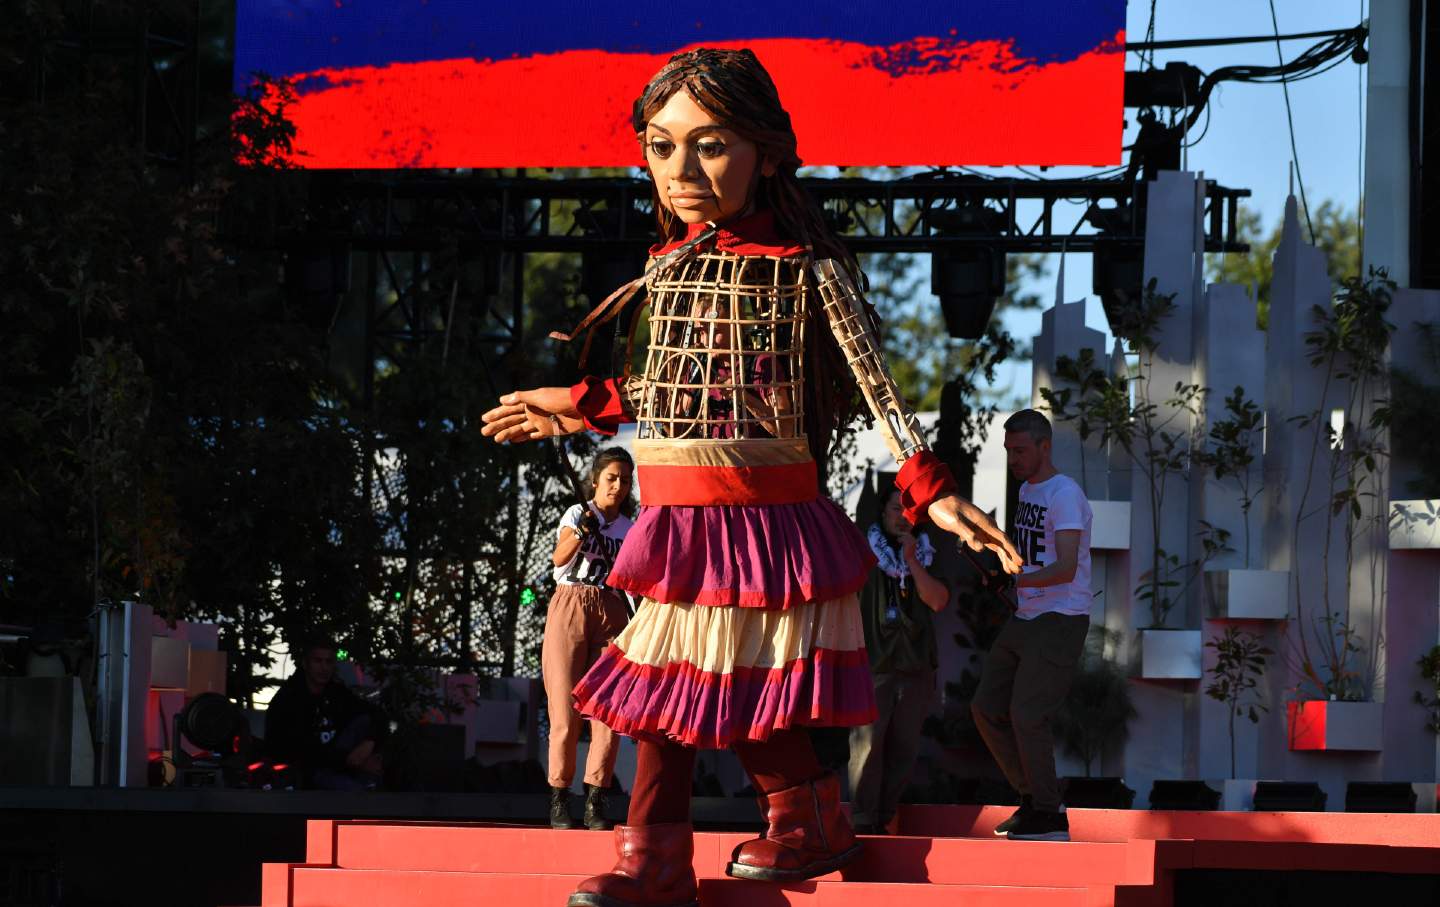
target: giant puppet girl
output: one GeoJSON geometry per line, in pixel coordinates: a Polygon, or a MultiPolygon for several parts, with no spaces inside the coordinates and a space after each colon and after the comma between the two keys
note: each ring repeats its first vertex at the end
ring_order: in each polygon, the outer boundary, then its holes
{"type": "Polygon", "coordinates": [[[875,561],[864,538],[838,507],[819,494],[816,468],[835,428],[849,420],[858,385],[901,467],[897,481],[909,520],[928,518],[976,548],[993,548],[1011,573],[1020,569],[1016,550],[987,516],[954,493],[954,479],[924,443],[879,354],[873,323],[856,286],[860,271],[797,181],[796,137],[770,77],[750,50],[699,50],[678,54],[651,80],[633,107],[633,122],[653,183],[661,237],[645,274],[598,306],[587,321],[605,320],[642,286],[650,298],[650,341],[644,372],[514,393],[485,415],[484,434],[512,443],[587,429],[612,434],[620,422],[636,421],[635,457],[643,509],[609,575],[609,584],[642,600],[632,621],[573,690],[579,712],[637,740],[638,762],[627,822],[615,829],[619,861],[612,872],[582,882],[571,907],[683,907],[697,903],[689,800],[696,749],[732,747],[752,780],[769,826],[765,836],[737,846],[727,872],[741,878],[794,882],[833,871],[855,857],[860,846],[840,809],[838,780],[819,765],[804,727],[864,725],[876,716],[856,595],[875,561]]]}

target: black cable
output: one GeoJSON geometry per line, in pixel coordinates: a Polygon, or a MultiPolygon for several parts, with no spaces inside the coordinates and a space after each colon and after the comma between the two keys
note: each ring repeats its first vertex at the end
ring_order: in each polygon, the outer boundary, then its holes
{"type": "Polygon", "coordinates": [[[1315,234],[1308,207],[1293,123],[1293,114],[1288,89],[1288,81],[1283,71],[1285,66],[1281,49],[1277,17],[1273,0],[1268,0],[1275,36],[1275,43],[1279,65],[1281,69],[1281,83],[1284,95],[1290,140],[1297,181],[1299,185],[1302,205],[1305,215],[1311,246],[1315,245],[1315,234]]]}
{"type": "MultiPolygon", "coordinates": [[[[1143,60],[1145,51],[1180,49],[1234,45],[1250,43],[1267,43],[1275,40],[1273,35],[1257,36],[1187,39],[1164,41],[1149,41],[1130,43],[1125,44],[1125,51],[1140,54],[1143,60]]],[[[1280,36],[1282,40],[1296,40],[1309,38],[1341,36],[1350,33],[1354,29],[1336,29],[1292,34],[1280,36]]]]}
{"type": "Polygon", "coordinates": [[[1207,103],[1205,106],[1205,122],[1200,135],[1192,141],[1186,142],[1183,147],[1188,148],[1198,144],[1208,133],[1212,118],[1210,107],[1207,103]]]}

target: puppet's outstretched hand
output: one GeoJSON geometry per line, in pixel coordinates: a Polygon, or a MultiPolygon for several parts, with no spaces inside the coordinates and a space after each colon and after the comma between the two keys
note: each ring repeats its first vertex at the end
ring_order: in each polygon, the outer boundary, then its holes
{"type": "Polygon", "coordinates": [[[989,549],[997,555],[1005,572],[1012,574],[1020,572],[1023,561],[1013,543],[986,513],[958,495],[950,494],[935,500],[928,508],[928,516],[940,528],[955,535],[973,550],[989,549]]]}
{"type": "Polygon", "coordinates": [[[499,442],[517,443],[577,432],[584,429],[583,421],[572,403],[570,389],[565,387],[545,387],[513,392],[500,397],[499,406],[482,414],[482,434],[499,442]]]}

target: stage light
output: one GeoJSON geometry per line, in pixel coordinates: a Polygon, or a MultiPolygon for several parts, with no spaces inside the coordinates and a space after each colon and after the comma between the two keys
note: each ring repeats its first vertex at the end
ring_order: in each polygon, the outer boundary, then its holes
{"type": "Polygon", "coordinates": [[[931,290],[939,299],[947,331],[952,338],[976,340],[983,337],[998,299],[1005,291],[1005,254],[984,245],[951,249],[932,253],[932,269],[931,290]]]}
{"type": "Polygon", "coordinates": [[[254,770],[245,768],[251,758],[248,722],[239,707],[220,694],[211,692],[200,695],[174,716],[172,741],[177,785],[184,788],[217,786],[223,783],[233,787],[237,782],[236,776],[254,770]],[[197,756],[190,755],[182,744],[185,739],[204,752],[197,756]]]}
{"type": "Polygon", "coordinates": [[[1345,812],[1402,813],[1413,813],[1417,811],[1417,794],[1412,785],[1406,782],[1351,782],[1347,784],[1345,803],[1345,812]]]}
{"type": "Polygon", "coordinates": [[[1309,811],[1322,812],[1326,810],[1327,794],[1316,782],[1262,782],[1257,783],[1254,795],[1254,811],[1309,811]]]}
{"type": "MultiPolygon", "coordinates": [[[[979,339],[983,337],[998,298],[1006,291],[1006,253],[978,243],[947,245],[932,253],[931,292],[938,297],[948,334],[957,339],[979,339]]],[[[926,211],[924,217],[929,229],[938,237],[991,236],[1005,232],[1005,218],[1003,214],[982,204],[962,204],[956,207],[926,211]]]]}
{"type": "Polygon", "coordinates": [[[336,658],[340,661],[344,661],[349,659],[349,651],[343,648],[341,648],[336,651],[336,658]]]}
{"type": "Polygon", "coordinates": [[[1213,811],[1219,809],[1221,793],[1198,780],[1156,780],[1152,786],[1149,798],[1150,810],[1213,811]]]}
{"type": "Polygon", "coordinates": [[[520,599],[520,604],[527,607],[532,605],[537,601],[537,596],[534,590],[528,586],[521,590],[520,599]]]}
{"type": "Polygon", "coordinates": [[[1142,242],[1126,242],[1114,239],[1096,240],[1092,261],[1092,291],[1099,297],[1111,327],[1124,322],[1123,314],[1125,310],[1139,304],[1143,294],[1144,274],[1143,261],[1144,247],[1142,242]]]}

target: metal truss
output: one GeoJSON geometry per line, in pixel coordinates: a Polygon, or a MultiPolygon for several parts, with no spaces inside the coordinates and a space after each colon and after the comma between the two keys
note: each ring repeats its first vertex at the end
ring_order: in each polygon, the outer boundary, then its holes
{"type": "MultiPolygon", "coordinates": [[[[420,357],[444,356],[457,313],[481,317],[482,375],[471,375],[497,393],[511,389],[526,329],[525,260],[532,253],[566,253],[578,260],[582,293],[594,301],[637,272],[655,235],[650,182],[639,178],[552,179],[449,172],[318,172],[311,175],[306,233],[286,238],[292,252],[308,257],[321,273],[347,274],[332,290],[351,301],[349,318],[363,317],[362,403],[372,403],[377,372],[420,357]]],[[[1006,253],[1105,251],[1138,261],[1144,237],[1146,183],[1111,180],[994,179],[939,171],[902,180],[809,179],[805,185],[823,207],[831,226],[856,252],[941,254],[979,246],[1006,253]]],[[[1208,182],[1204,222],[1206,251],[1245,251],[1236,236],[1237,204],[1250,193],[1208,182]]],[[[516,556],[518,515],[513,510],[490,538],[475,540],[475,557],[513,565],[516,556]]],[[[452,640],[469,670],[479,603],[468,592],[455,608],[452,640]]],[[[408,550],[396,537],[390,555],[404,558],[411,569],[434,554],[408,550]]],[[[403,504],[391,501],[384,509],[394,531],[403,536],[403,504]]],[[[384,479],[372,468],[364,478],[367,496],[383,491],[384,479]]],[[[512,634],[516,615],[509,612],[500,622],[512,634]]],[[[518,462],[507,464],[512,483],[518,484],[518,462]]],[[[390,442],[376,436],[373,450],[390,442]]],[[[518,589],[517,575],[506,588],[518,589]]]]}
{"type": "MultiPolygon", "coordinates": [[[[462,246],[478,242],[506,252],[583,252],[609,246],[645,247],[653,242],[654,226],[649,181],[636,178],[547,179],[417,174],[352,174],[326,174],[324,195],[341,205],[344,215],[331,221],[332,235],[360,248],[427,249],[458,241],[462,246]]],[[[857,252],[928,253],[959,245],[985,245],[1002,252],[1026,253],[1093,250],[1098,243],[1143,243],[1146,183],[1122,179],[1009,179],[939,171],[891,181],[860,179],[807,179],[804,185],[822,205],[833,229],[857,252]]],[[[1244,252],[1249,248],[1237,238],[1237,206],[1250,190],[1228,188],[1207,180],[1204,222],[1206,252],[1244,252]]]]}

